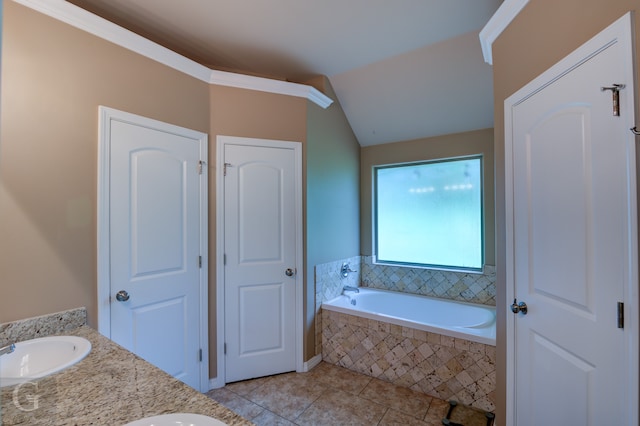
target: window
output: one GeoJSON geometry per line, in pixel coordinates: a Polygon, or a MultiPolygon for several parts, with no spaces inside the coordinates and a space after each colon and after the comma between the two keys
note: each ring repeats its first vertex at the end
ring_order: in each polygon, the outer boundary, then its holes
{"type": "Polygon", "coordinates": [[[374,167],[374,237],[377,263],[476,271],[481,271],[483,265],[482,156],[475,156],[426,162],[374,167]]]}

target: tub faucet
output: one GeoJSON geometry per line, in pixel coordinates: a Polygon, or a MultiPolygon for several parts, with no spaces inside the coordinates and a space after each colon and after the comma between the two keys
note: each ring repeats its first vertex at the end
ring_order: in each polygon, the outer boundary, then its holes
{"type": "Polygon", "coordinates": [[[359,289],[356,287],[351,286],[347,285],[346,284],[343,288],[343,291],[353,291],[357,293],[359,293],[359,289]]]}
{"type": "Polygon", "coordinates": [[[3,355],[8,354],[14,352],[15,348],[15,344],[11,344],[4,347],[0,348],[0,355],[3,355]]]}

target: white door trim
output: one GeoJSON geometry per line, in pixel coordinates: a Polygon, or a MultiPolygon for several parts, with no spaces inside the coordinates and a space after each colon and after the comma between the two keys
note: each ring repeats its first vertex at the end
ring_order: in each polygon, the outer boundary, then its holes
{"type": "MultiPolygon", "coordinates": [[[[509,304],[514,298],[515,291],[514,252],[514,188],[511,174],[513,166],[513,143],[514,139],[512,123],[514,107],[579,66],[612,44],[621,43],[628,63],[624,64],[625,83],[626,87],[620,96],[622,113],[620,118],[628,129],[635,126],[635,77],[633,71],[634,58],[632,16],[629,12],[556,64],[505,100],[504,104],[505,124],[505,201],[506,255],[505,259],[506,273],[506,299],[509,304]]],[[[639,372],[638,348],[640,339],[638,305],[638,236],[637,221],[628,224],[630,229],[629,248],[630,258],[624,292],[625,314],[625,328],[629,336],[624,349],[627,359],[627,369],[630,380],[627,384],[628,411],[629,424],[638,424],[639,372]]],[[[516,418],[515,407],[516,396],[515,377],[515,317],[507,309],[506,320],[506,425],[515,425],[516,418]]],[[[631,217],[636,218],[637,212],[635,184],[636,180],[632,180],[632,187],[628,195],[631,217]]],[[[628,174],[637,180],[635,156],[629,156],[627,167],[628,174]]],[[[634,135],[629,130],[626,142],[632,149],[636,144],[634,135]]]]}
{"type": "Polygon", "coordinates": [[[208,145],[208,134],[181,127],[99,105],[98,165],[97,210],[97,286],[98,332],[111,339],[110,284],[110,196],[110,121],[115,120],[161,130],[197,140],[200,148],[199,157],[204,163],[200,180],[200,252],[202,256],[202,266],[199,273],[200,311],[200,332],[199,337],[202,350],[202,362],[200,362],[200,391],[205,392],[209,390],[208,335],[208,169],[207,165],[208,145]]]}
{"type": "Polygon", "coordinates": [[[221,387],[226,385],[224,344],[225,340],[225,310],[224,303],[225,297],[224,290],[225,286],[224,273],[224,244],[225,238],[224,229],[224,144],[246,145],[287,148],[295,151],[295,217],[296,239],[295,244],[297,277],[295,288],[296,292],[295,323],[296,372],[304,372],[303,351],[303,281],[304,273],[303,266],[302,185],[302,146],[300,142],[283,141],[218,135],[216,145],[216,297],[216,325],[217,377],[211,381],[211,387],[221,387]]]}

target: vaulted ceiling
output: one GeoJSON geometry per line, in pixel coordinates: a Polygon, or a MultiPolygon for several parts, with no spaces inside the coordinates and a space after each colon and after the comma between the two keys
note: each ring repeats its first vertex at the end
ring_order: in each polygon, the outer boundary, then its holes
{"type": "Polygon", "coordinates": [[[322,74],[328,77],[360,144],[365,146],[493,127],[492,67],[484,62],[478,34],[503,0],[141,0],[67,0],[210,68],[304,83],[309,78],[322,74]]]}

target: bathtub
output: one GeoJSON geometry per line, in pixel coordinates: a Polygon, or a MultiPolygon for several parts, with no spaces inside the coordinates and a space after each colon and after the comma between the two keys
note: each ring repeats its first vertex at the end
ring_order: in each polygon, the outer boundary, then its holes
{"type": "Polygon", "coordinates": [[[359,293],[348,291],[334,299],[322,304],[322,308],[329,310],[397,325],[495,346],[496,335],[495,318],[495,307],[447,300],[418,295],[359,287],[359,293]]]}

